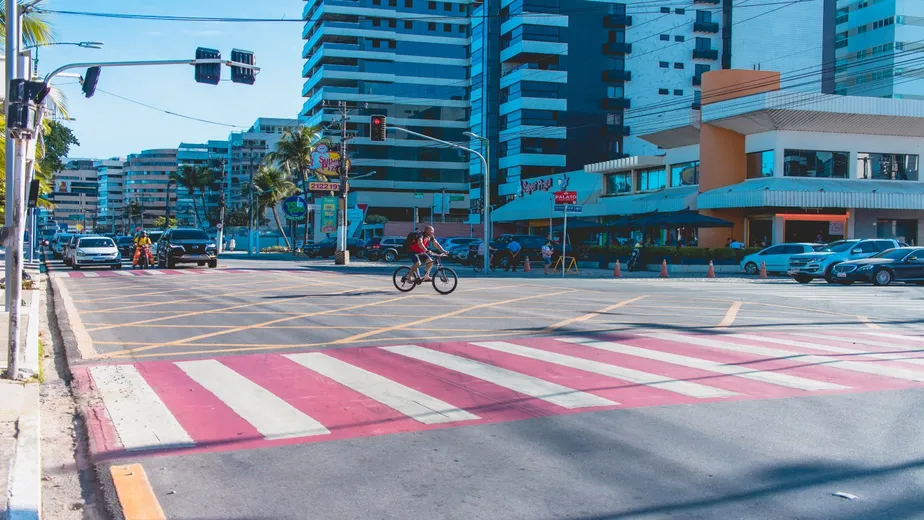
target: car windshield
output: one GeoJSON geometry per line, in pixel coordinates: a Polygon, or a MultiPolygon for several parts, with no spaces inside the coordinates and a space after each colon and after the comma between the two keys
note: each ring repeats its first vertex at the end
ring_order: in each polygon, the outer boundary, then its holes
{"type": "Polygon", "coordinates": [[[132,237],[121,237],[117,240],[119,244],[131,244],[133,241],[132,237]]]}
{"type": "Polygon", "coordinates": [[[883,258],[899,260],[903,258],[909,254],[909,250],[905,249],[891,249],[878,253],[871,258],[883,258]]]}
{"type": "Polygon", "coordinates": [[[208,240],[208,235],[204,231],[198,230],[178,230],[172,232],[171,239],[176,240],[208,240]]]}
{"type": "Polygon", "coordinates": [[[114,245],[111,239],[107,238],[86,238],[80,240],[78,245],[82,248],[96,248],[113,247],[114,245]]]}
{"type": "Polygon", "coordinates": [[[852,241],[838,241],[827,244],[819,251],[824,252],[841,252],[849,250],[849,249],[858,242],[852,241]]]}

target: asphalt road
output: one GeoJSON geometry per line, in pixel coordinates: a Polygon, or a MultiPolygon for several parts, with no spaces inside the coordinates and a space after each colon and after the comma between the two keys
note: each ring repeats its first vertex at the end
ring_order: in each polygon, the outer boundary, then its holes
{"type": "Polygon", "coordinates": [[[544,277],[540,272],[478,276],[462,267],[458,290],[444,297],[426,285],[404,295],[391,286],[390,268],[329,268],[326,263],[225,260],[220,269],[191,268],[132,274],[70,272],[54,269],[57,305],[65,312],[75,383],[82,395],[94,457],[114,505],[125,502],[119,477],[107,478],[111,465],[140,464],[168,519],[403,518],[924,518],[924,438],[921,434],[924,373],[924,287],[800,285],[784,280],[601,279],[544,277]],[[839,491],[858,496],[854,501],[832,495],[839,491]]]}

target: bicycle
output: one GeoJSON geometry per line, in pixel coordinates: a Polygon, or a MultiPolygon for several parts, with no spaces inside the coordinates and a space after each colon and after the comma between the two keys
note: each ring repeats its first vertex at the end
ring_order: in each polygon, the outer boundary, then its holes
{"type": "MultiPolygon", "coordinates": [[[[481,273],[484,269],[484,255],[476,255],[476,256],[472,265],[475,273],[481,273]]],[[[495,255],[492,254],[489,261],[489,265],[491,272],[496,271],[497,267],[494,261],[495,255]]]]}
{"type": "MultiPolygon", "coordinates": [[[[440,294],[447,295],[453,292],[457,288],[458,279],[455,271],[442,265],[441,260],[442,255],[435,255],[434,260],[435,268],[432,275],[432,284],[435,290],[440,294]]],[[[406,266],[402,266],[397,268],[394,272],[393,277],[393,282],[396,288],[402,292],[408,292],[414,289],[418,285],[423,284],[423,279],[416,273],[412,273],[410,267],[406,266]]]]}

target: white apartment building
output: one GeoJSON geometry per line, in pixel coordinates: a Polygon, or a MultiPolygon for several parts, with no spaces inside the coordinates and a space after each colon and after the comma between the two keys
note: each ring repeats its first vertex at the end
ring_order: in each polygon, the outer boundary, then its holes
{"type": "Polygon", "coordinates": [[[98,171],[94,159],[66,159],[64,168],[55,174],[55,183],[49,199],[55,204],[50,216],[60,227],[66,225],[69,231],[94,230],[96,226],[98,199],[98,171]]]}

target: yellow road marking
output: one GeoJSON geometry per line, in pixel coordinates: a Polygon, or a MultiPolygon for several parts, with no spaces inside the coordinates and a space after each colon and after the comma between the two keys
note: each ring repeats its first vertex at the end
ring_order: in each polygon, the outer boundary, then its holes
{"type": "Polygon", "coordinates": [[[61,297],[69,323],[76,340],[78,351],[83,359],[91,358],[97,355],[97,351],[93,348],[93,339],[82,322],[80,313],[76,309],[72,299],[65,284],[61,283],[55,279],[52,283],[54,288],[61,297]]]}
{"type": "MultiPolygon", "coordinates": [[[[203,350],[161,353],[139,354],[140,355],[121,354],[108,359],[136,359],[171,356],[211,355],[238,352],[250,352],[277,349],[302,349],[332,347],[336,345],[332,342],[320,342],[311,344],[298,344],[264,345],[255,346],[248,344],[228,344],[224,343],[210,344],[190,344],[184,346],[201,347],[219,347],[213,349],[203,350]]],[[[373,344],[380,344],[380,342],[422,341],[503,337],[523,334],[519,331],[505,332],[488,331],[482,334],[396,337],[379,338],[368,341],[361,341],[358,345],[373,344]]]]}
{"type": "Polygon", "coordinates": [[[139,464],[118,466],[111,466],[110,471],[125,520],[158,520],[167,519],[152,489],[143,467],[139,464]]]}
{"type": "Polygon", "coordinates": [[[569,293],[569,290],[552,293],[539,293],[527,296],[495,302],[491,302],[475,305],[447,313],[387,327],[359,334],[338,340],[333,343],[337,344],[341,344],[362,339],[387,332],[398,330],[454,316],[474,310],[508,304],[526,300],[544,298],[569,293]]]}
{"type": "Polygon", "coordinates": [[[729,308],[724,317],[717,327],[721,328],[727,328],[733,324],[742,305],[742,302],[736,300],[729,308]]]}
{"type": "MultiPolygon", "coordinates": [[[[121,294],[117,296],[79,300],[74,300],[75,303],[94,303],[116,299],[131,298],[137,299],[140,295],[136,293],[137,294],[121,294]]],[[[145,286],[145,292],[142,292],[141,295],[148,296],[158,296],[171,293],[194,290],[198,289],[198,287],[191,287],[187,286],[182,288],[162,291],[154,291],[148,290],[145,286]]],[[[234,287],[247,285],[253,287],[253,281],[248,281],[246,282],[231,284],[224,284],[220,287],[234,287]]]]}
{"type": "MultiPolygon", "coordinates": [[[[134,349],[130,349],[107,354],[99,357],[111,357],[117,355],[128,354],[168,346],[181,345],[201,339],[261,328],[266,326],[293,320],[308,317],[329,314],[335,310],[329,310],[327,311],[320,311],[293,316],[290,316],[252,325],[242,326],[231,329],[210,333],[204,334],[183,339],[134,349]]],[[[405,299],[411,297],[411,295],[403,295],[392,299],[375,302],[354,305],[341,310],[347,310],[377,305],[405,299]]]]}
{"type": "Polygon", "coordinates": [[[574,323],[588,320],[600,315],[601,314],[630,304],[645,298],[647,296],[643,295],[622,301],[599,310],[577,317],[564,320],[550,326],[539,333],[542,334],[547,334],[556,330],[574,323]]]}
{"type": "Polygon", "coordinates": [[[857,319],[868,327],[874,329],[880,329],[881,327],[877,324],[873,323],[868,317],[864,316],[857,316],[857,319]]]}

